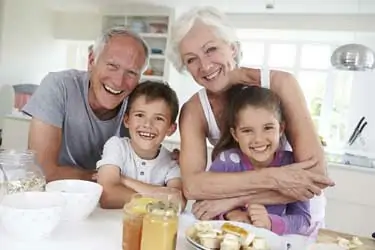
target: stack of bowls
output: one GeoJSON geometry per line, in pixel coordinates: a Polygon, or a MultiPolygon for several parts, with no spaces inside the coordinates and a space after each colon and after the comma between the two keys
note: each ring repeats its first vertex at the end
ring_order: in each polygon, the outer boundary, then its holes
{"type": "Polygon", "coordinates": [[[96,183],[82,180],[60,180],[47,183],[45,192],[22,192],[5,195],[0,204],[0,221],[3,227],[8,233],[17,238],[31,240],[37,240],[43,238],[48,237],[61,221],[68,221],[73,223],[77,221],[85,220],[96,208],[103,190],[102,186],[96,183]]]}

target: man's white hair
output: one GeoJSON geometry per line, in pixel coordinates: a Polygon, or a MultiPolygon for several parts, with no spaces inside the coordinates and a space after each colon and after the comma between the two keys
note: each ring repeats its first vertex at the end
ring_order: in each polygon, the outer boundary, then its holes
{"type": "Polygon", "coordinates": [[[95,42],[92,49],[95,57],[95,62],[97,61],[105,46],[113,36],[125,36],[133,38],[141,44],[144,50],[144,52],[146,56],[144,65],[142,69],[142,73],[147,69],[149,61],[150,51],[148,45],[145,40],[136,33],[130,30],[129,30],[124,26],[116,26],[108,29],[101,34],[95,42]]]}
{"type": "Polygon", "coordinates": [[[215,8],[213,7],[197,7],[199,8],[194,8],[180,16],[172,27],[171,36],[167,52],[168,59],[170,60],[176,69],[181,73],[184,69],[184,65],[182,61],[181,55],[179,51],[179,45],[182,40],[191,29],[196,22],[199,21],[213,28],[218,37],[235,47],[237,54],[235,60],[236,64],[238,65],[241,59],[241,53],[240,44],[234,28],[230,26],[227,19],[225,15],[215,8]]]}

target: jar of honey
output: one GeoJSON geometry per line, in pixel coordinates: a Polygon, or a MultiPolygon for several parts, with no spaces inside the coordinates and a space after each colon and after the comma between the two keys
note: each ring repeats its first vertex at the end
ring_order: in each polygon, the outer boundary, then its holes
{"type": "Polygon", "coordinates": [[[148,212],[144,215],[143,222],[142,233],[141,246],[141,250],[175,250],[177,237],[178,225],[179,205],[171,202],[160,200],[160,201],[149,204],[147,208],[148,212]]]}

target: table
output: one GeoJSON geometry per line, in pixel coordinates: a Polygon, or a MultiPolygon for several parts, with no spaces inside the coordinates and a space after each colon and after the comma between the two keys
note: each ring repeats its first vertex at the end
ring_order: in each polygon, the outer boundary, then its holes
{"type": "MultiPolygon", "coordinates": [[[[336,242],[336,241],[338,237],[345,238],[350,240],[353,236],[353,235],[343,233],[330,230],[326,229],[321,229],[319,232],[318,236],[317,241],[323,243],[329,243],[336,242]]],[[[371,250],[375,249],[375,240],[371,239],[372,238],[359,237],[359,238],[363,244],[363,245],[355,249],[356,250],[371,250]]]]}
{"type": "MultiPolygon", "coordinates": [[[[98,208],[93,213],[87,220],[80,222],[62,222],[53,232],[48,238],[38,241],[21,241],[18,239],[12,238],[4,229],[0,227],[0,249],[3,250],[81,250],[85,249],[90,250],[122,250],[121,244],[122,242],[122,214],[121,210],[106,210],[98,208]]],[[[183,237],[185,229],[194,222],[195,218],[189,213],[185,213],[180,216],[178,239],[177,244],[177,250],[190,250],[191,248],[183,237]]],[[[33,230],[31,226],[29,230],[33,230]]]]}
{"type": "MultiPolygon", "coordinates": [[[[0,227],[0,250],[80,250],[84,249],[91,250],[122,250],[121,244],[122,240],[122,210],[106,210],[97,208],[87,220],[80,222],[62,222],[53,232],[48,238],[38,241],[23,241],[10,237],[4,229],[0,227]]],[[[195,219],[193,215],[189,213],[183,213],[180,217],[179,224],[178,237],[176,250],[192,250],[192,247],[185,241],[184,234],[188,226],[194,223],[195,219]]],[[[294,235],[283,236],[292,246],[291,250],[303,250],[305,245],[308,241],[306,237],[294,235]]],[[[325,230],[319,233],[320,237],[327,235],[327,231],[331,236],[333,231],[325,230]]]]}

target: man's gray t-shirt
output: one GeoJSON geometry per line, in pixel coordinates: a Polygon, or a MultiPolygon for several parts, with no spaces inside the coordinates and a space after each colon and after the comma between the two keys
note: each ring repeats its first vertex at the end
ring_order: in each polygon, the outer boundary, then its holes
{"type": "Polygon", "coordinates": [[[89,73],[85,71],[72,70],[68,70],[59,72],[49,73],[42,81],[36,92],[32,96],[23,109],[24,112],[48,124],[58,127],[62,129],[62,139],[58,165],[64,166],[75,166],[87,169],[95,170],[97,161],[100,160],[104,144],[107,140],[113,136],[119,136],[126,107],[127,98],[123,103],[119,112],[113,119],[104,121],[97,118],[88,103],[89,73]]]}

